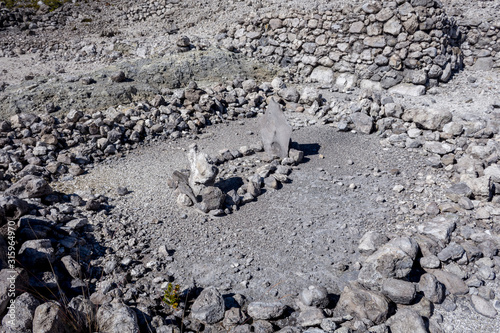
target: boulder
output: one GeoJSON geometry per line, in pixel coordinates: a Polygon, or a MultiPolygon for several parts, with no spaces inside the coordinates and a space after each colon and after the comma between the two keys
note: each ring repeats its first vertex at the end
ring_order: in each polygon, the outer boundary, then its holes
{"type": "Polygon", "coordinates": [[[13,304],[12,311],[8,311],[2,321],[2,325],[6,332],[31,332],[33,327],[33,321],[36,308],[40,305],[39,300],[29,293],[25,292],[16,298],[13,304]]]}
{"type": "Polygon", "coordinates": [[[64,311],[60,304],[53,301],[49,301],[38,306],[35,311],[33,321],[33,333],[68,333],[77,332],[76,323],[70,322],[68,315],[64,311]]]}

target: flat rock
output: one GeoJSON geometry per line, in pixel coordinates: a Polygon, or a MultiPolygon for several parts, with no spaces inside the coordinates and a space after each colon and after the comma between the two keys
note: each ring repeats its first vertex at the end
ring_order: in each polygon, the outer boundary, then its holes
{"type": "Polygon", "coordinates": [[[482,297],[477,295],[471,295],[471,302],[472,306],[476,312],[482,315],[490,318],[494,318],[497,314],[497,312],[494,306],[488,301],[482,297]]]}
{"type": "Polygon", "coordinates": [[[446,215],[444,216],[438,216],[431,220],[432,221],[425,222],[417,226],[417,229],[419,233],[430,236],[438,240],[449,242],[451,234],[456,227],[456,223],[455,221],[457,217],[453,215],[446,215]]]}
{"type": "Polygon", "coordinates": [[[401,84],[396,85],[389,89],[389,93],[394,94],[406,95],[411,96],[420,96],[425,95],[426,90],[424,85],[416,85],[405,83],[403,83],[401,84]]]}
{"type": "Polygon", "coordinates": [[[446,271],[440,270],[429,270],[429,272],[433,274],[437,279],[438,281],[442,283],[451,294],[458,295],[464,295],[469,292],[469,288],[461,278],[454,274],[446,271]]]}
{"type": "Polygon", "coordinates": [[[280,317],[283,313],[285,309],[285,305],[280,302],[252,302],[248,305],[248,309],[247,311],[250,316],[254,319],[259,320],[263,320],[274,319],[280,317]]]}
{"type": "Polygon", "coordinates": [[[358,251],[363,254],[368,255],[372,254],[381,246],[389,241],[389,238],[385,235],[376,231],[367,231],[362,237],[359,243],[358,247],[358,251]]]}

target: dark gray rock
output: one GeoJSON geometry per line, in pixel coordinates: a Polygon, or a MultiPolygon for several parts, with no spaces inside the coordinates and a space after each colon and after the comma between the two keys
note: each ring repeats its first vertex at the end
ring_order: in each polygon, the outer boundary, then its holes
{"type": "Polygon", "coordinates": [[[292,129],[288,123],[279,104],[272,99],[271,99],[265,114],[259,121],[259,125],[261,130],[261,136],[265,151],[268,155],[283,158],[288,157],[289,146],[292,129]]]}
{"type": "Polygon", "coordinates": [[[208,324],[212,324],[216,323],[220,321],[224,318],[225,310],[224,300],[222,296],[218,290],[214,287],[209,287],[204,289],[196,299],[191,309],[191,316],[195,319],[199,320],[208,324]]]}
{"type": "Polygon", "coordinates": [[[21,247],[18,254],[20,262],[27,268],[49,268],[48,266],[54,262],[55,258],[55,252],[53,248],[49,239],[42,239],[38,240],[30,240],[25,242],[21,247]]]}
{"type": "Polygon", "coordinates": [[[203,188],[200,194],[202,199],[201,198],[200,209],[205,212],[221,208],[225,201],[225,195],[221,189],[211,186],[203,188]]]}
{"type": "Polygon", "coordinates": [[[461,258],[465,252],[464,248],[460,245],[456,243],[452,242],[446,247],[441,251],[439,252],[437,256],[442,262],[446,262],[450,260],[457,260],[461,258]]]}
{"type": "Polygon", "coordinates": [[[463,295],[468,294],[469,290],[466,284],[461,278],[454,274],[446,271],[440,270],[429,270],[429,272],[433,274],[437,279],[440,282],[445,286],[447,291],[454,295],[463,295]]]}
{"type": "Polygon", "coordinates": [[[0,272],[0,313],[3,313],[10,304],[9,303],[12,297],[11,292],[11,285],[15,285],[15,295],[20,294],[24,290],[28,289],[28,275],[26,270],[19,268],[13,270],[9,268],[10,269],[2,269],[0,272]]]}
{"type": "Polygon", "coordinates": [[[322,310],[317,308],[309,308],[300,312],[298,317],[297,320],[298,324],[303,327],[308,327],[320,325],[325,316],[322,310]]]}
{"type": "Polygon", "coordinates": [[[5,196],[15,196],[22,199],[42,197],[51,194],[53,191],[49,184],[42,178],[37,177],[32,175],[27,175],[13,185],[5,191],[5,196]]]}
{"type": "Polygon", "coordinates": [[[393,279],[388,279],[383,282],[382,289],[382,293],[395,303],[398,304],[409,304],[415,299],[416,293],[416,289],[413,283],[401,280],[393,279]]]}
{"type": "Polygon", "coordinates": [[[431,302],[439,304],[443,302],[445,296],[445,292],[444,285],[440,282],[437,279],[434,275],[427,273],[422,275],[418,284],[419,291],[423,293],[426,298],[431,302]]]}
{"type": "Polygon", "coordinates": [[[469,198],[472,196],[472,190],[464,183],[457,183],[446,189],[445,194],[448,198],[455,202],[459,202],[460,199],[464,197],[469,198]]]}

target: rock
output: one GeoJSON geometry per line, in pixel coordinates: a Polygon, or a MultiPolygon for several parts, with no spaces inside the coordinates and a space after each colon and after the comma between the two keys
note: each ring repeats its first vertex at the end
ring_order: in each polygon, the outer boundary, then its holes
{"type": "Polygon", "coordinates": [[[265,151],[270,156],[277,156],[281,158],[288,157],[289,146],[292,129],[288,123],[279,104],[272,99],[263,117],[259,121],[261,136],[265,151]]]}
{"type": "Polygon", "coordinates": [[[49,239],[41,239],[39,240],[30,240],[23,243],[19,251],[19,260],[25,267],[30,268],[49,268],[49,265],[55,261],[55,252],[53,248],[49,239]]]}
{"type": "Polygon", "coordinates": [[[200,194],[202,199],[200,206],[201,210],[205,212],[221,208],[225,201],[225,195],[220,188],[209,186],[204,188],[203,188],[200,194]]]}
{"type": "Polygon", "coordinates": [[[206,153],[199,152],[197,144],[192,144],[189,148],[188,157],[190,164],[190,169],[189,184],[191,188],[195,195],[199,195],[205,186],[212,186],[218,173],[218,169],[213,163],[213,162],[206,153]]]}
{"type": "Polygon", "coordinates": [[[437,280],[435,276],[429,273],[427,273],[422,275],[418,284],[418,290],[423,293],[426,298],[430,301],[434,303],[438,304],[442,303],[445,297],[445,289],[443,284],[437,280]]]}
{"type": "Polygon", "coordinates": [[[62,308],[59,303],[53,301],[49,301],[38,306],[35,311],[33,321],[33,333],[67,333],[72,331],[71,329],[73,326],[68,317],[64,312],[62,308]]]}
{"type": "Polygon", "coordinates": [[[37,177],[32,175],[27,175],[13,185],[5,191],[5,196],[15,196],[22,199],[42,197],[51,194],[53,191],[49,184],[42,178],[37,177]]]}
{"type": "Polygon", "coordinates": [[[500,165],[496,164],[493,164],[484,169],[484,174],[485,176],[489,176],[493,182],[498,183],[500,183],[500,165]]]}
{"type": "Polygon", "coordinates": [[[389,89],[389,93],[394,94],[406,95],[411,96],[420,96],[425,95],[426,90],[424,85],[415,85],[406,83],[402,83],[392,87],[389,89]]]}
{"type": "Polygon", "coordinates": [[[370,255],[374,253],[378,248],[389,241],[389,238],[383,234],[375,231],[369,231],[364,234],[359,243],[358,250],[361,254],[370,255]]]}
{"type": "Polygon", "coordinates": [[[431,130],[442,130],[443,126],[448,123],[452,120],[452,113],[448,110],[440,110],[432,108],[425,109],[413,109],[405,110],[403,116],[403,120],[407,121],[407,119],[412,121],[421,128],[431,130]]]}
{"type": "Polygon", "coordinates": [[[5,218],[9,220],[17,220],[26,213],[27,213],[29,209],[29,205],[26,201],[13,196],[0,196],[0,206],[5,214],[5,218]]]}
{"type": "Polygon", "coordinates": [[[247,312],[253,319],[258,320],[266,320],[279,318],[283,314],[285,309],[285,305],[280,302],[251,302],[248,306],[247,312]]]}
{"type": "Polygon", "coordinates": [[[336,330],[338,326],[334,318],[327,318],[323,319],[320,325],[321,329],[323,329],[325,332],[332,333],[336,330]]]}
{"type": "Polygon", "coordinates": [[[453,152],[454,152],[455,148],[455,146],[449,144],[444,142],[430,141],[426,141],[423,146],[426,151],[436,154],[443,155],[453,152]]]}
{"type": "Polygon", "coordinates": [[[317,307],[322,309],[327,307],[329,303],[328,293],[325,287],[311,285],[307,288],[302,290],[299,295],[299,299],[304,305],[309,306],[317,307]]]}
{"type": "Polygon", "coordinates": [[[459,202],[460,199],[464,197],[469,198],[471,197],[473,192],[472,191],[465,183],[456,183],[458,184],[454,184],[450,187],[445,190],[445,195],[450,199],[455,202],[459,202]]]}
{"type": "Polygon", "coordinates": [[[83,112],[78,110],[72,109],[71,109],[66,116],[66,121],[69,122],[74,123],[76,122],[84,116],[83,112]]]}
{"type": "Polygon", "coordinates": [[[415,299],[416,293],[416,289],[413,283],[401,280],[393,279],[388,279],[383,281],[382,288],[382,293],[386,296],[392,301],[397,304],[410,304],[415,299]]]}
{"type": "Polygon", "coordinates": [[[10,304],[11,297],[13,298],[11,285],[15,286],[15,295],[28,288],[28,276],[27,272],[23,269],[19,268],[12,269],[8,268],[9,269],[2,269],[0,272],[0,313],[3,313],[10,304]]]}
{"type": "Polygon", "coordinates": [[[253,322],[253,328],[254,333],[273,333],[274,331],[273,325],[267,321],[262,320],[258,320],[253,322]]]}
{"type": "Polygon", "coordinates": [[[93,318],[96,318],[96,314],[98,309],[96,305],[90,301],[90,299],[80,295],[79,296],[73,297],[69,303],[68,303],[67,307],[71,312],[73,317],[72,318],[76,323],[80,327],[89,328],[89,326],[93,325],[93,318]]]}
{"type": "Polygon", "coordinates": [[[341,74],[337,76],[335,83],[342,91],[346,91],[351,89],[355,87],[358,79],[356,75],[352,74],[345,73],[341,73],[341,74]]]}
{"type": "Polygon", "coordinates": [[[317,308],[310,308],[300,312],[298,317],[297,320],[298,324],[303,327],[307,327],[320,325],[322,321],[325,317],[322,310],[317,308]]]}
{"type": "Polygon", "coordinates": [[[8,311],[4,317],[2,321],[2,325],[6,332],[31,332],[33,327],[33,320],[36,308],[41,304],[34,296],[27,292],[25,292],[16,298],[13,304],[12,311],[8,311]]]}
{"type": "Polygon", "coordinates": [[[418,251],[418,245],[412,238],[404,237],[400,237],[392,240],[383,246],[367,258],[358,275],[358,281],[366,287],[375,290],[379,290],[384,280],[388,278],[403,278],[407,276],[411,270],[418,251]]]}
{"type": "Polygon", "coordinates": [[[482,315],[490,318],[494,318],[497,314],[497,312],[495,308],[491,303],[480,296],[476,295],[471,295],[471,303],[474,310],[478,313],[482,315]]]}
{"type": "Polygon", "coordinates": [[[214,287],[209,287],[204,289],[196,299],[192,307],[191,312],[191,316],[196,319],[208,324],[212,324],[216,323],[220,321],[224,318],[225,310],[224,300],[218,290],[214,287]]]}
{"type": "Polygon", "coordinates": [[[456,221],[457,217],[453,215],[447,215],[443,216],[438,216],[431,220],[432,221],[425,222],[417,226],[417,229],[419,233],[430,236],[434,238],[439,241],[449,242],[451,234],[455,229],[456,225],[456,221]]]}
{"type": "Polygon", "coordinates": [[[278,96],[282,97],[285,101],[289,102],[296,103],[298,102],[300,98],[300,95],[296,88],[291,87],[287,87],[289,88],[286,88],[278,90],[278,96]]]}
{"type": "Polygon", "coordinates": [[[427,256],[423,256],[419,261],[422,268],[439,268],[441,264],[441,263],[438,257],[434,255],[429,255],[427,256]]]}
{"type": "Polygon", "coordinates": [[[110,78],[112,82],[119,83],[123,82],[126,80],[126,76],[124,72],[122,71],[118,71],[116,72],[111,74],[110,78]]]}
{"type": "Polygon", "coordinates": [[[304,152],[303,151],[291,148],[289,151],[289,158],[291,158],[294,162],[294,163],[298,164],[302,162],[304,156],[304,152]]]}
{"type": "Polygon", "coordinates": [[[310,76],[311,81],[320,83],[320,84],[329,86],[333,84],[334,80],[334,74],[332,69],[327,67],[319,66],[315,68],[314,68],[310,76]]]}
{"type": "Polygon", "coordinates": [[[225,315],[223,321],[223,326],[227,328],[233,327],[237,325],[243,324],[247,319],[247,318],[241,310],[240,308],[231,308],[225,312],[225,315]]]}
{"type": "Polygon", "coordinates": [[[464,174],[460,177],[460,181],[468,185],[474,194],[476,196],[489,198],[493,196],[494,192],[494,184],[491,180],[490,176],[484,176],[476,178],[466,174],[464,174]]]}
{"type": "Polygon", "coordinates": [[[358,282],[352,282],[345,287],[336,306],[335,311],[342,315],[348,314],[360,320],[367,319],[371,320],[374,324],[382,324],[387,318],[389,310],[389,305],[384,296],[377,292],[366,290],[358,282]]]}
{"type": "Polygon", "coordinates": [[[131,308],[123,304],[115,302],[101,305],[98,311],[97,310],[96,321],[99,332],[106,333],[122,333],[126,332],[135,333],[139,333],[140,331],[135,311],[131,308]]]}
{"type": "Polygon", "coordinates": [[[391,333],[406,333],[410,332],[415,333],[428,333],[426,326],[422,317],[415,311],[407,308],[405,309],[398,309],[395,315],[390,318],[389,319],[386,324],[390,327],[391,333]]]}
{"type": "Polygon", "coordinates": [[[320,99],[320,95],[319,91],[315,88],[311,86],[306,86],[302,91],[299,102],[305,104],[310,105],[314,103],[314,101],[319,101],[320,99]]]}
{"type": "Polygon", "coordinates": [[[437,279],[440,282],[445,286],[447,291],[454,295],[463,295],[468,294],[469,290],[467,286],[461,278],[454,274],[446,271],[440,270],[429,270],[429,272],[433,274],[437,279]]]}
{"type": "Polygon", "coordinates": [[[461,258],[464,254],[465,252],[464,248],[460,245],[456,243],[452,242],[441,251],[439,252],[437,256],[442,262],[446,262],[449,260],[457,260],[461,258]]]}
{"type": "Polygon", "coordinates": [[[179,47],[188,47],[192,44],[191,43],[190,39],[186,36],[182,36],[177,39],[176,44],[179,47]]]}
{"type": "Polygon", "coordinates": [[[361,133],[365,134],[369,134],[372,132],[373,128],[373,121],[372,117],[361,112],[355,112],[350,115],[351,119],[355,125],[355,129],[361,133]]]}
{"type": "Polygon", "coordinates": [[[474,71],[491,71],[494,65],[494,62],[492,57],[484,57],[482,58],[478,58],[474,64],[473,66],[469,67],[470,68],[474,71]]]}

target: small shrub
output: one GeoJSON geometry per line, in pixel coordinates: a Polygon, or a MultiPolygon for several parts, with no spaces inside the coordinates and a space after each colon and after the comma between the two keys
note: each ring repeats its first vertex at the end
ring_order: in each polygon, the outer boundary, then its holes
{"type": "Polygon", "coordinates": [[[166,290],[164,291],[164,295],[162,301],[173,308],[174,309],[176,309],[179,305],[181,299],[180,298],[180,287],[179,285],[175,285],[175,286],[171,283],[169,283],[166,290]]]}

